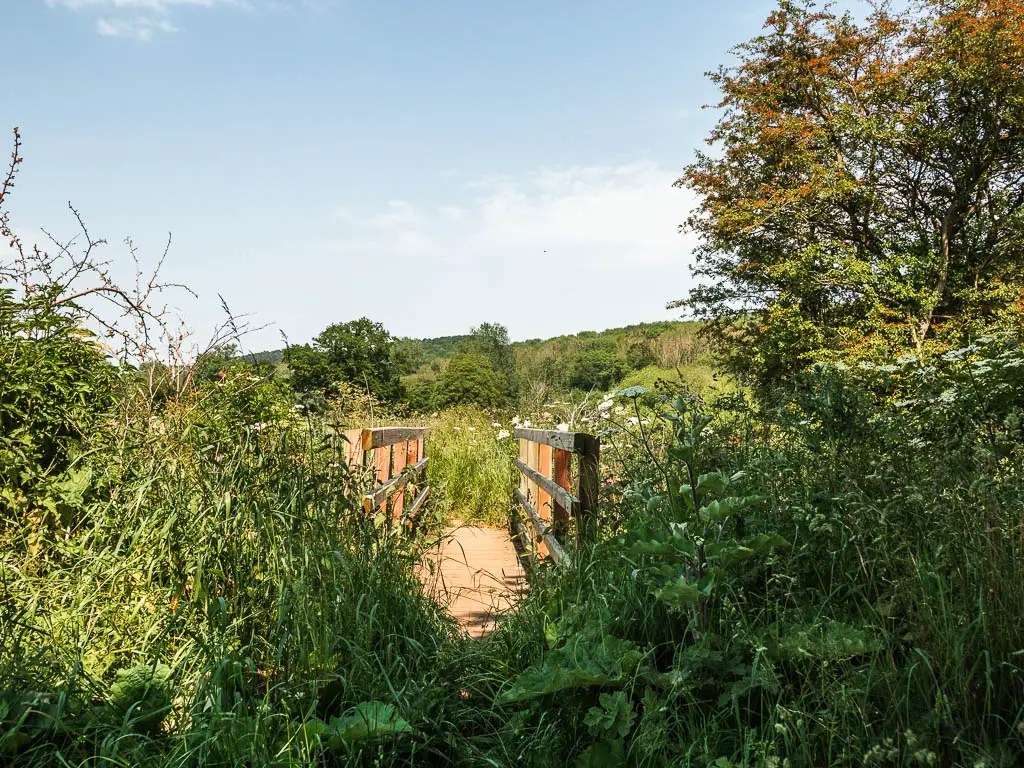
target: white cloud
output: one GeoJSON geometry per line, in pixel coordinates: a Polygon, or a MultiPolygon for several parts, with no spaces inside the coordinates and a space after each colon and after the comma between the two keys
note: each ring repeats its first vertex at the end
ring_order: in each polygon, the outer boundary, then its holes
{"type": "Polygon", "coordinates": [[[242,0],[46,0],[48,5],[68,8],[72,10],[85,10],[94,9],[103,11],[113,9],[144,11],[166,13],[176,8],[186,6],[208,8],[219,6],[227,6],[244,7],[248,5],[242,0]]]}
{"type": "Polygon", "coordinates": [[[401,200],[393,200],[388,202],[384,210],[372,214],[363,220],[364,225],[373,229],[397,234],[424,227],[427,222],[426,217],[411,204],[401,200]]]}
{"type": "Polygon", "coordinates": [[[140,17],[129,20],[125,19],[109,20],[105,18],[98,19],[96,24],[97,32],[102,36],[129,38],[141,41],[148,41],[152,39],[154,32],[160,32],[169,33],[178,31],[176,27],[165,19],[154,19],[146,17],[140,17]]]}
{"type": "Polygon", "coordinates": [[[187,8],[208,10],[220,8],[251,9],[250,0],[45,0],[48,6],[64,8],[71,11],[96,17],[95,26],[97,32],[102,36],[134,39],[140,41],[149,41],[158,33],[178,32],[178,27],[171,21],[173,13],[187,8]]]}
{"type": "Polygon", "coordinates": [[[320,227],[293,247],[298,257],[289,263],[303,301],[283,323],[314,330],[341,317],[371,316],[399,334],[426,336],[457,332],[485,320],[506,324],[514,338],[529,338],[679,316],[664,309],[667,302],[685,296],[693,281],[689,271],[696,238],[677,229],[695,205],[692,193],[672,187],[679,171],[647,161],[624,164],[541,169],[533,172],[481,179],[446,193],[427,194],[422,200],[398,199],[372,206],[354,199],[337,201],[350,215],[344,219],[325,211],[320,227]]]}
{"type": "Polygon", "coordinates": [[[518,254],[517,258],[585,260],[589,267],[610,270],[643,265],[652,267],[680,261],[696,243],[692,236],[678,234],[678,227],[692,207],[692,194],[671,187],[679,173],[647,162],[622,165],[545,169],[519,176],[490,177],[467,185],[469,200],[426,207],[395,199],[380,210],[358,212],[352,207],[344,207],[348,214],[338,238],[326,247],[348,253],[431,256],[447,262],[466,263],[495,256],[518,254]]]}

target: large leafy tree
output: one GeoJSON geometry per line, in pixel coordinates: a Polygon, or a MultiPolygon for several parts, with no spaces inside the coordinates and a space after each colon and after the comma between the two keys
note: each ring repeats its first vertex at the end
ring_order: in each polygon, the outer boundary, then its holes
{"type": "Polygon", "coordinates": [[[734,370],[766,383],[814,360],[841,356],[889,354],[908,348],[921,355],[928,345],[954,343],[1020,300],[1024,249],[1024,7],[1018,0],[924,0],[907,13],[877,5],[863,21],[812,7],[812,3],[784,1],[768,19],[764,33],[737,49],[741,62],[710,75],[722,92],[722,116],[708,140],[714,151],[700,155],[676,184],[694,189],[703,200],[686,225],[702,237],[695,270],[702,284],[682,303],[713,323],[734,370]]]}
{"type": "Polygon", "coordinates": [[[475,353],[465,353],[456,356],[451,360],[437,386],[435,401],[436,406],[443,408],[460,405],[473,404],[486,408],[498,408],[507,404],[505,378],[485,355],[475,353]]]}
{"type": "Polygon", "coordinates": [[[484,322],[472,328],[465,345],[466,352],[483,356],[489,360],[493,368],[503,380],[501,386],[503,397],[510,401],[517,400],[519,389],[519,380],[516,368],[516,356],[511,344],[507,328],[501,324],[484,322]]]}
{"type": "Polygon", "coordinates": [[[283,358],[293,373],[293,385],[297,391],[328,391],[335,382],[344,381],[361,388],[367,387],[371,394],[382,400],[393,401],[400,397],[402,390],[397,367],[392,354],[393,339],[384,326],[363,317],[355,321],[327,326],[309,345],[288,347],[283,358]]]}

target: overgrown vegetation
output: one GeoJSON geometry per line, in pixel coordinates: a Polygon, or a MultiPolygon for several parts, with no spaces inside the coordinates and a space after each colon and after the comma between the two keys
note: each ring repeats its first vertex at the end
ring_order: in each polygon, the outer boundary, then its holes
{"type": "Polygon", "coordinates": [[[484,323],[467,336],[421,342],[394,339],[369,321],[333,326],[314,345],[250,362],[232,352],[230,333],[186,366],[147,292],[124,292],[110,282],[86,231],[81,256],[66,247],[53,256],[21,246],[5,212],[21,145],[0,192],[0,235],[15,246],[0,275],[0,756],[19,765],[200,765],[759,766],[1018,766],[1024,760],[1024,254],[1016,236],[1023,13],[1018,4],[993,0],[930,0],[904,15],[879,7],[862,22],[784,1],[736,68],[718,73],[728,110],[713,137],[726,151],[698,161],[687,177],[707,201],[695,220],[708,239],[698,267],[714,279],[691,298],[706,310],[720,362],[747,386],[714,381],[697,324],[646,326],[515,345],[501,327],[484,323]],[[465,639],[412,575],[424,546],[453,519],[504,524],[512,482],[513,423],[585,431],[602,436],[602,503],[587,541],[569,541],[570,567],[537,566],[529,592],[488,638],[465,639]],[[356,502],[370,478],[346,462],[345,428],[408,419],[429,420],[433,503],[416,531],[363,515],[356,502]],[[111,325],[91,301],[109,294],[129,323],[111,325]],[[153,362],[158,336],[170,354],[153,362]],[[899,181],[910,166],[918,187],[899,181]]]}

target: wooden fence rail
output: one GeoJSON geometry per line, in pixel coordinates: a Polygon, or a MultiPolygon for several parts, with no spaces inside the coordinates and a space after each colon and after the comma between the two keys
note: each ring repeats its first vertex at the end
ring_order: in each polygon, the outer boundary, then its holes
{"type": "Polygon", "coordinates": [[[345,434],[350,443],[350,463],[375,466],[376,472],[375,480],[376,486],[362,498],[364,511],[369,514],[376,510],[383,510],[392,521],[403,518],[411,524],[415,523],[416,518],[430,492],[425,473],[428,461],[425,455],[425,442],[430,429],[423,427],[385,427],[353,431],[345,434]],[[408,486],[415,488],[416,494],[406,505],[408,486]],[[358,448],[353,445],[358,434],[358,448]]]}
{"type": "Polygon", "coordinates": [[[520,457],[514,462],[520,473],[520,487],[514,490],[514,499],[525,514],[525,518],[516,518],[514,525],[514,535],[518,537],[525,552],[532,557],[547,556],[557,563],[567,562],[569,556],[565,543],[570,531],[570,523],[575,520],[576,536],[586,536],[593,525],[598,500],[600,439],[586,433],[518,428],[513,433],[520,441],[520,457]],[[578,460],[577,495],[572,493],[572,458],[575,454],[578,460]]]}

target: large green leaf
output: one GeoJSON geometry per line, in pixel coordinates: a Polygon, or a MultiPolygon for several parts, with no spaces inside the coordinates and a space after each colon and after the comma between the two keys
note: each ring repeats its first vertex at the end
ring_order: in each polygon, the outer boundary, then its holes
{"type": "Polygon", "coordinates": [[[696,584],[688,582],[681,576],[674,581],[670,582],[656,592],[655,596],[667,604],[669,608],[678,611],[684,610],[700,601],[705,595],[696,584]]]}
{"type": "Polygon", "coordinates": [[[624,742],[620,739],[603,740],[589,747],[578,756],[575,764],[577,768],[619,768],[626,765],[624,742]]]}
{"type": "Polygon", "coordinates": [[[350,713],[340,717],[333,717],[327,724],[317,718],[303,724],[303,731],[308,739],[318,738],[325,740],[332,750],[341,750],[358,742],[379,739],[392,738],[415,733],[411,724],[400,716],[393,705],[375,701],[358,703],[350,713]]]}
{"type": "Polygon", "coordinates": [[[619,687],[626,683],[643,658],[643,654],[633,642],[609,636],[597,638],[578,635],[563,646],[546,654],[542,661],[524,671],[500,697],[500,701],[510,703],[528,700],[566,689],[596,686],[619,687]]]}

